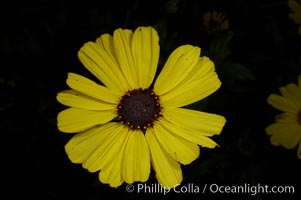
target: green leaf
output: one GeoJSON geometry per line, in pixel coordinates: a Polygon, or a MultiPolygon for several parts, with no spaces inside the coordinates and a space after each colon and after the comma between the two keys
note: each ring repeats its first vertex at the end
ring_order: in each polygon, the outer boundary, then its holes
{"type": "Polygon", "coordinates": [[[219,64],[216,68],[218,73],[225,75],[226,77],[231,79],[233,80],[237,80],[246,81],[255,80],[255,78],[252,72],[245,66],[239,63],[226,62],[219,64]]]}
{"type": "Polygon", "coordinates": [[[215,38],[210,44],[208,52],[211,57],[215,62],[215,63],[219,63],[226,59],[230,54],[231,56],[231,52],[229,48],[229,45],[233,37],[233,33],[230,31],[228,31],[224,33],[215,38]]]}
{"type": "Polygon", "coordinates": [[[182,1],[180,0],[169,0],[166,4],[166,13],[171,14],[176,13],[178,11],[180,2],[182,1]]]}
{"type": "Polygon", "coordinates": [[[178,34],[177,32],[169,33],[168,32],[167,23],[165,19],[163,19],[159,21],[154,25],[154,27],[158,32],[160,39],[160,54],[161,52],[164,56],[164,53],[168,53],[168,54],[172,52],[177,46],[175,45],[177,44],[176,41],[178,34]]]}

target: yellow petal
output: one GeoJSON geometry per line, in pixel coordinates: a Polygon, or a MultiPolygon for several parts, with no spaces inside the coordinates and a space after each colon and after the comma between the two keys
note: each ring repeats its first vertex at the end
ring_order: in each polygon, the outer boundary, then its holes
{"type": "Polygon", "coordinates": [[[269,104],[278,109],[282,111],[296,113],[298,109],[295,104],[292,103],[292,102],[285,98],[279,95],[273,94],[271,94],[268,98],[267,100],[269,104]]]}
{"type": "Polygon", "coordinates": [[[298,85],[299,91],[301,94],[301,75],[299,75],[298,78],[298,85]]]}
{"type": "Polygon", "coordinates": [[[104,168],[108,168],[113,163],[116,158],[118,154],[124,154],[121,151],[123,145],[126,141],[128,136],[128,128],[123,125],[119,123],[114,123],[114,124],[111,129],[109,126],[109,130],[111,133],[104,131],[104,135],[98,137],[102,137],[102,141],[97,147],[89,156],[83,163],[83,167],[87,169],[91,172],[95,172],[104,168]]]}
{"type": "Polygon", "coordinates": [[[107,88],[100,85],[82,76],[72,73],[68,73],[68,76],[67,83],[69,87],[81,93],[86,95],[108,103],[116,104],[120,101],[119,100],[120,97],[107,88]]]}
{"type": "Polygon", "coordinates": [[[297,118],[297,113],[282,113],[278,115],[276,115],[275,120],[276,122],[287,123],[296,123],[298,119],[297,118]]]}
{"type": "MultiPolygon", "coordinates": [[[[217,75],[214,71],[214,64],[208,57],[203,57],[199,59],[197,66],[196,64],[193,69],[189,75],[184,79],[183,79],[182,83],[177,86],[172,90],[167,93],[160,96],[160,102],[163,107],[181,107],[193,103],[202,99],[206,97],[216,91],[220,87],[221,83],[217,75]]],[[[155,90],[156,94],[158,92],[155,90]]]]}
{"type": "Polygon", "coordinates": [[[122,137],[122,143],[116,142],[119,144],[115,144],[112,148],[119,151],[118,152],[113,158],[112,156],[114,155],[107,155],[111,157],[112,161],[108,165],[104,166],[99,174],[99,179],[102,183],[106,183],[110,184],[111,187],[115,187],[115,188],[121,185],[124,181],[123,177],[122,176],[122,170],[123,166],[124,152],[127,141],[131,132],[126,132],[121,133],[125,136],[120,136],[121,139],[122,137]]]}
{"type": "Polygon", "coordinates": [[[271,136],[271,135],[284,132],[286,129],[286,127],[284,123],[276,123],[272,124],[267,127],[266,128],[265,130],[267,135],[271,136]]]}
{"type": "Polygon", "coordinates": [[[154,126],[154,133],[157,140],[161,147],[172,157],[179,162],[184,165],[189,164],[196,159],[199,155],[199,147],[194,143],[185,140],[172,133],[171,134],[169,130],[167,130],[163,127],[162,126],[160,122],[156,122],[154,126]]]}
{"type": "Polygon", "coordinates": [[[221,26],[221,30],[225,30],[229,29],[229,24],[230,24],[228,19],[226,19],[226,20],[222,22],[221,26]]]}
{"type": "Polygon", "coordinates": [[[147,142],[145,137],[143,133],[139,130],[133,130],[130,134],[126,145],[124,153],[123,166],[123,177],[125,181],[129,184],[131,184],[136,181],[144,182],[147,181],[150,173],[150,154],[147,142]]]}
{"type": "Polygon", "coordinates": [[[224,117],[219,115],[208,113],[180,108],[171,108],[165,107],[162,111],[163,116],[171,123],[182,127],[182,128],[191,129],[198,131],[205,135],[202,136],[211,136],[220,133],[226,121],[224,117]]]}
{"type": "Polygon", "coordinates": [[[183,178],[181,168],[179,163],[175,160],[166,152],[161,148],[154,135],[154,132],[152,128],[148,128],[145,136],[149,145],[151,156],[152,165],[155,171],[158,182],[164,186],[162,187],[169,187],[171,188],[178,184],[180,184],[183,178]]]}
{"type": "Polygon", "coordinates": [[[299,143],[301,136],[301,126],[300,126],[296,123],[289,124],[283,123],[276,123],[267,127],[266,130],[267,134],[272,136],[271,137],[270,140],[272,145],[278,146],[282,146],[288,149],[291,149],[295,147],[299,143]]]}
{"type": "Polygon", "coordinates": [[[167,61],[159,75],[155,83],[154,88],[154,89],[158,95],[162,95],[168,92],[172,89],[176,87],[181,81],[187,77],[187,76],[195,66],[198,61],[200,53],[200,48],[191,46],[192,45],[185,45],[178,47],[169,57],[167,61]]]}
{"type": "Polygon", "coordinates": [[[159,38],[157,32],[151,27],[140,27],[135,30],[133,35],[132,44],[132,53],[135,66],[137,72],[138,82],[139,87],[144,88],[148,88],[152,82],[154,78],[158,64],[160,47],[159,46],[159,38]]]}
{"type": "Polygon", "coordinates": [[[218,16],[218,12],[217,11],[213,11],[212,20],[215,22],[217,22],[218,16]]]}
{"type": "Polygon", "coordinates": [[[209,23],[211,19],[211,12],[206,12],[203,17],[203,25],[208,28],[209,27],[209,23]]]}
{"type": "Polygon", "coordinates": [[[103,183],[108,184],[112,187],[116,188],[120,186],[124,181],[122,178],[122,173],[121,175],[122,169],[121,155],[115,158],[115,159],[111,165],[107,167],[99,173],[99,180],[103,183]]]}
{"type": "Polygon", "coordinates": [[[216,20],[215,21],[220,25],[221,25],[225,17],[222,13],[217,13],[216,20]]]}
{"type": "Polygon", "coordinates": [[[120,95],[124,94],[128,90],[127,86],[126,81],[114,57],[106,52],[105,50],[95,43],[89,42],[82,47],[78,53],[78,56],[81,61],[88,70],[102,82],[109,88],[115,92],[120,95]]]}
{"type": "Polygon", "coordinates": [[[68,133],[73,133],[83,131],[88,129],[94,126],[106,123],[113,119],[116,115],[116,111],[114,110],[100,111],[94,111],[84,110],[76,108],[69,108],[59,113],[57,118],[58,122],[58,127],[60,131],[68,133]]]}
{"type": "Polygon", "coordinates": [[[299,89],[296,84],[291,83],[284,87],[281,87],[280,90],[281,94],[290,101],[294,104],[300,109],[301,109],[301,93],[299,89]]]}
{"type": "MultiPolygon", "coordinates": [[[[301,13],[292,13],[288,14],[288,16],[289,20],[290,19],[296,24],[300,25],[301,21],[301,13]]],[[[299,29],[298,32],[299,34],[299,29]]]]}
{"type": "Polygon", "coordinates": [[[289,8],[294,12],[297,13],[301,13],[301,5],[294,0],[289,0],[288,3],[289,8]]]}
{"type": "Polygon", "coordinates": [[[104,34],[102,35],[98,38],[96,40],[96,44],[98,44],[101,48],[105,50],[108,55],[115,63],[117,63],[116,58],[117,58],[115,49],[114,45],[113,38],[110,34],[104,34]]]}
{"type": "MultiPolygon", "coordinates": [[[[109,184],[112,187],[116,188],[122,184],[123,182],[121,172],[121,164],[119,161],[120,166],[115,165],[115,161],[116,160],[112,161],[111,165],[110,165],[105,168],[105,170],[100,171],[99,174],[98,179],[99,177],[99,181],[105,184],[109,184]],[[116,166],[117,170],[114,169],[116,166]]],[[[117,159],[116,157],[115,159],[117,159]]]]}
{"type": "Polygon", "coordinates": [[[135,67],[131,50],[132,38],[133,34],[131,30],[128,30],[118,29],[114,31],[113,40],[115,48],[117,59],[118,62],[122,72],[127,81],[130,88],[128,89],[135,89],[139,88],[138,84],[137,73],[135,67]]]}
{"type": "Polygon", "coordinates": [[[208,134],[197,130],[191,129],[186,129],[171,123],[165,119],[164,118],[160,118],[160,122],[163,127],[168,130],[175,135],[176,135],[193,143],[199,144],[199,145],[204,147],[213,148],[217,146],[217,144],[212,140],[205,135],[208,134]]]}
{"type": "Polygon", "coordinates": [[[64,105],[76,108],[90,110],[111,110],[116,109],[116,104],[113,104],[101,101],[96,99],[80,93],[74,90],[68,90],[58,93],[57,98],[58,101],[64,105]]]}
{"type": "Polygon", "coordinates": [[[73,136],[65,146],[65,149],[68,156],[70,160],[74,163],[84,163],[90,156],[94,150],[100,146],[101,146],[106,142],[108,137],[113,137],[111,136],[115,134],[120,132],[117,130],[121,128],[119,123],[112,123],[110,122],[103,125],[92,128],[86,131],[81,132],[73,136]]]}

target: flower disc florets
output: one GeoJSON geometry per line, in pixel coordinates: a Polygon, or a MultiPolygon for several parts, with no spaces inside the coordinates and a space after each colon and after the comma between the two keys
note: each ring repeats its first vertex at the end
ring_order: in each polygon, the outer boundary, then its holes
{"type": "Polygon", "coordinates": [[[154,121],[160,116],[161,106],[160,108],[159,97],[152,90],[148,89],[136,89],[127,92],[121,99],[117,107],[118,117],[121,123],[128,125],[132,129],[145,129],[152,126],[154,121]]]}

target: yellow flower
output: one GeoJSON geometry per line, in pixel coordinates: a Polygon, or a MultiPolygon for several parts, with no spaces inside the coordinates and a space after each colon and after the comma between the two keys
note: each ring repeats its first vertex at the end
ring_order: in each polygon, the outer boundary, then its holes
{"type": "Polygon", "coordinates": [[[270,140],[273,145],[280,145],[288,149],[293,149],[298,145],[297,155],[300,160],[301,158],[301,75],[299,75],[298,81],[298,85],[291,83],[286,86],[280,88],[280,92],[282,96],[274,94],[270,95],[267,100],[269,104],[278,109],[285,112],[283,114],[277,115],[275,119],[276,123],[271,125],[266,128],[266,133],[271,136],[270,140]]]}
{"type": "Polygon", "coordinates": [[[213,11],[209,11],[205,13],[203,17],[203,24],[209,32],[218,32],[223,31],[229,29],[229,21],[221,12],[213,11]]]}
{"type": "Polygon", "coordinates": [[[204,147],[213,148],[218,145],[208,137],[220,133],[225,122],[224,117],[218,115],[186,109],[180,107],[190,104],[206,97],[218,89],[221,84],[215,71],[213,62],[208,57],[200,57],[200,48],[189,45],[180,46],[169,57],[163,69],[151,89],[151,85],[155,76],[159,57],[159,40],[157,32],[151,27],[139,27],[135,31],[119,29],[115,30],[113,36],[106,34],[101,35],[95,42],[87,42],[79,51],[78,56],[85,67],[103,83],[103,86],[82,76],[72,73],[68,74],[67,83],[71,90],[61,92],[57,95],[57,99],[60,103],[72,107],[58,113],[58,127],[60,131],[68,133],[78,133],[66,144],[65,149],[72,163],[82,163],[82,166],[92,172],[100,171],[99,176],[100,181],[114,187],[118,187],[124,182],[131,184],[136,181],[148,181],[151,165],[155,171],[158,182],[164,186],[172,187],[181,182],[182,178],[181,164],[189,164],[199,156],[199,145],[204,147]]]}
{"type": "Polygon", "coordinates": [[[288,17],[298,25],[299,25],[298,34],[301,34],[301,0],[299,0],[299,2],[296,1],[298,0],[288,0],[288,5],[290,9],[293,13],[289,13],[288,17]]]}

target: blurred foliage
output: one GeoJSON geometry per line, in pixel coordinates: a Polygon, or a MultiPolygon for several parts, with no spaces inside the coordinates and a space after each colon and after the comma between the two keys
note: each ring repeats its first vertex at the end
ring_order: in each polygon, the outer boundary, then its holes
{"type": "MultiPolygon", "coordinates": [[[[264,130],[266,126],[274,122],[274,116],[279,112],[267,104],[266,99],[270,93],[278,93],[278,88],[291,82],[296,82],[298,76],[301,72],[301,37],[297,34],[298,28],[288,17],[287,0],[232,0],[228,1],[214,0],[150,0],[144,1],[134,0],[124,1],[112,0],[108,1],[96,0],[77,1],[59,0],[36,0],[28,1],[6,0],[1,3],[0,12],[1,27],[0,34],[0,50],[2,63],[0,69],[0,116],[2,172],[1,177],[5,187],[13,188],[12,196],[18,193],[32,198],[45,199],[79,198],[90,199],[100,199],[105,195],[111,198],[140,199],[152,199],[155,195],[127,193],[124,186],[114,189],[99,182],[97,173],[91,175],[79,165],[73,164],[69,161],[64,151],[64,145],[70,139],[71,135],[60,133],[56,126],[56,115],[65,108],[56,101],[56,93],[67,88],[65,81],[68,72],[74,72],[93,78],[77,59],[77,51],[87,41],[94,40],[103,33],[111,33],[118,27],[134,29],[138,26],[150,25],[156,28],[160,36],[161,55],[158,69],[159,73],[170,53],[177,47],[184,44],[192,44],[202,48],[202,54],[213,60],[222,85],[219,90],[207,98],[187,107],[226,116],[227,122],[222,133],[213,137],[221,147],[214,149],[201,148],[200,157],[190,165],[183,166],[184,184],[192,182],[197,185],[216,183],[226,185],[255,184],[259,183],[271,185],[295,185],[296,194],[280,194],[276,196],[271,194],[222,196],[206,194],[177,196],[172,194],[164,197],[224,199],[230,197],[234,199],[293,199],[300,194],[300,176],[301,162],[297,159],[296,151],[272,146],[264,130]],[[213,33],[206,30],[202,22],[205,12],[215,10],[225,14],[230,23],[229,30],[213,33]]],[[[157,182],[152,172],[148,184],[157,182]]],[[[3,188],[3,192],[10,191],[3,188]]]]}
{"type": "Polygon", "coordinates": [[[231,51],[229,48],[229,45],[233,37],[233,33],[230,31],[229,31],[215,37],[211,43],[210,44],[208,51],[208,56],[212,59],[213,59],[216,64],[218,64],[225,60],[228,56],[230,56],[232,52],[231,51]]]}

